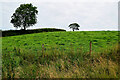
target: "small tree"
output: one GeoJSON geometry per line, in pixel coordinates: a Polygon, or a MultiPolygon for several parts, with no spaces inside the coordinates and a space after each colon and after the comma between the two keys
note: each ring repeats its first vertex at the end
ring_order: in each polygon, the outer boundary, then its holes
{"type": "Polygon", "coordinates": [[[77,23],[73,23],[68,26],[69,28],[70,26],[70,30],[72,27],[73,31],[75,30],[79,30],[78,26],[79,27],[80,27],[77,23]]]}
{"type": "Polygon", "coordinates": [[[20,7],[17,8],[11,17],[11,19],[12,17],[11,22],[14,26],[14,27],[19,28],[17,27],[21,27],[21,29],[27,30],[25,29],[31,26],[32,26],[37,23],[36,14],[38,14],[37,7],[33,6],[30,2],[30,4],[21,4],[20,7]]]}

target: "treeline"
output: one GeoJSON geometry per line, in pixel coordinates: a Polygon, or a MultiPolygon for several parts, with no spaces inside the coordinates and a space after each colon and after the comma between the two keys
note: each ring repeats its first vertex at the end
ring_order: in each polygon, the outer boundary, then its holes
{"type": "Polygon", "coordinates": [[[39,29],[25,30],[14,30],[2,31],[2,37],[11,36],[19,35],[26,34],[36,33],[45,32],[49,32],[62,31],[67,31],[63,29],[49,28],[41,28],[43,29],[39,29]]]}

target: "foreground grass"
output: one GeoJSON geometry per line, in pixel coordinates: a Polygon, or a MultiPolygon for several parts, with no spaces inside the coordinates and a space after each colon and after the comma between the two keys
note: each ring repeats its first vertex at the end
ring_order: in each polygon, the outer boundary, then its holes
{"type": "Polygon", "coordinates": [[[41,33],[24,35],[7,37],[2,38],[2,77],[5,78],[118,78],[120,73],[119,73],[118,69],[119,67],[118,63],[118,59],[120,59],[119,55],[118,55],[120,52],[118,48],[118,32],[116,31],[83,31],[79,32],[55,32],[41,33]],[[92,55],[89,54],[89,42],[92,41],[92,55]],[[44,46],[42,49],[42,44],[44,44],[44,46]]]}
{"type": "Polygon", "coordinates": [[[120,58],[119,56],[120,52],[119,48],[118,47],[119,45],[117,44],[115,45],[114,45],[110,48],[104,49],[104,51],[100,52],[92,53],[92,55],[89,55],[89,52],[85,53],[80,49],[76,51],[74,51],[71,47],[70,51],[59,50],[58,48],[54,47],[53,47],[48,51],[43,51],[45,52],[39,51],[38,50],[37,54],[32,53],[32,51],[28,51],[18,48],[14,48],[14,51],[8,53],[4,53],[3,55],[2,72],[2,77],[5,78],[119,78],[120,72],[119,74],[118,68],[120,67],[118,61],[120,58]]]}

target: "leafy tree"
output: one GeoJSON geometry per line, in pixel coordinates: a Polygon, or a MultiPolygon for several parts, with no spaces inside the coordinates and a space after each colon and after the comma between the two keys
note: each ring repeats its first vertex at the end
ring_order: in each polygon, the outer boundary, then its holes
{"type": "Polygon", "coordinates": [[[32,26],[37,23],[36,14],[38,14],[37,7],[33,6],[30,2],[30,4],[21,4],[20,7],[17,8],[11,17],[11,19],[12,17],[11,22],[14,26],[14,27],[18,28],[20,27],[22,28],[20,29],[27,30],[25,29],[29,27],[32,26]]]}
{"type": "Polygon", "coordinates": [[[78,26],[79,27],[80,27],[77,23],[73,23],[68,26],[68,27],[72,28],[74,32],[74,30],[79,30],[78,26]]]}

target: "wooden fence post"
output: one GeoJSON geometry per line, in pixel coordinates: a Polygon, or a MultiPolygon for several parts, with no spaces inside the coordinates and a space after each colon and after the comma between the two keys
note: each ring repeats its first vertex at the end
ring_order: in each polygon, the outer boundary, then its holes
{"type": "Polygon", "coordinates": [[[42,56],[44,52],[44,44],[42,44],[42,56]]]}
{"type": "Polygon", "coordinates": [[[92,41],[90,41],[90,54],[91,56],[92,48],[92,41]]]}

